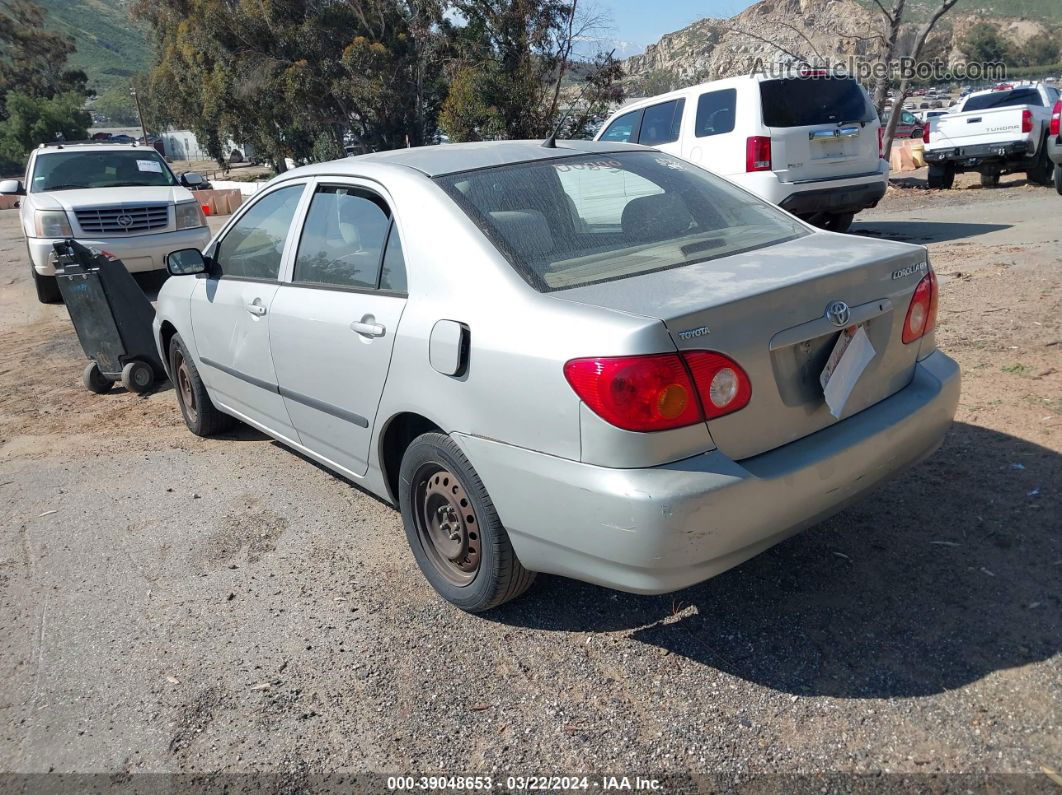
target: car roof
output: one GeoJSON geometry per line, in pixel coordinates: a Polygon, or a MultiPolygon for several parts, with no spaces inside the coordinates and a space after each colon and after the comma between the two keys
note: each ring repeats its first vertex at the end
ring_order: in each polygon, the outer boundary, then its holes
{"type": "Polygon", "coordinates": [[[433,177],[497,166],[598,153],[613,153],[627,151],[648,151],[648,147],[638,145],[612,142],[606,143],[581,140],[557,140],[555,148],[544,148],[542,140],[513,140],[486,142],[456,143],[399,149],[356,156],[302,167],[286,173],[285,177],[324,173],[333,174],[347,172],[356,176],[360,165],[369,163],[407,167],[433,177]]]}

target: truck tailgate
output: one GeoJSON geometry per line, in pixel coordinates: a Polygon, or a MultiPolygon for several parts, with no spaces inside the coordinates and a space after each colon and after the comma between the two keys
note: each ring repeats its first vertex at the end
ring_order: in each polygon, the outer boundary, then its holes
{"type": "Polygon", "coordinates": [[[1030,134],[1023,131],[1023,107],[1013,106],[967,112],[934,117],[931,121],[929,150],[961,147],[1010,142],[1026,137],[1030,134]]]}

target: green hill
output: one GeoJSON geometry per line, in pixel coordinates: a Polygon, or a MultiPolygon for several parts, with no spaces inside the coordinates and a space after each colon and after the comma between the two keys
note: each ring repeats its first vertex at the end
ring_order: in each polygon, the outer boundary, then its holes
{"type": "Polygon", "coordinates": [[[130,0],[35,0],[49,12],[45,23],[48,28],[72,36],[78,50],[71,59],[71,65],[87,72],[90,87],[101,93],[111,88],[127,89],[131,76],[148,68],[151,60],[151,48],[145,27],[133,19],[130,0]]]}
{"type": "MultiPolygon", "coordinates": [[[[1062,19],[1062,0],[960,0],[949,15],[964,14],[976,14],[982,16],[1008,18],[1026,18],[1057,25],[1062,19]]],[[[907,7],[914,12],[913,19],[925,18],[931,10],[939,7],[940,0],[909,0],[907,7]]],[[[877,8],[872,0],[860,0],[861,4],[871,8],[877,8]]],[[[883,4],[887,7],[891,7],[892,3],[887,0],[883,4]]]]}

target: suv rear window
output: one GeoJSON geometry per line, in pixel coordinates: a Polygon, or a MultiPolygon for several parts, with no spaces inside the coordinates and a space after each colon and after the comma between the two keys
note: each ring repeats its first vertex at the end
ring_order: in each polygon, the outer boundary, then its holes
{"type": "Polygon", "coordinates": [[[856,81],[850,77],[816,76],[817,77],[785,78],[760,82],[761,99],[764,124],[769,127],[797,127],[850,122],[870,122],[876,119],[876,113],[865,93],[856,81]]]}
{"type": "Polygon", "coordinates": [[[514,268],[534,288],[544,293],[684,266],[768,246],[808,234],[801,224],[768,203],[689,163],[659,152],[626,152],[582,155],[501,166],[439,177],[435,180],[479,227],[514,268]]]}
{"type": "Polygon", "coordinates": [[[1007,91],[1002,91],[971,97],[967,100],[963,108],[963,112],[1022,105],[1043,106],[1043,101],[1037,89],[1026,88],[1007,91]]]}

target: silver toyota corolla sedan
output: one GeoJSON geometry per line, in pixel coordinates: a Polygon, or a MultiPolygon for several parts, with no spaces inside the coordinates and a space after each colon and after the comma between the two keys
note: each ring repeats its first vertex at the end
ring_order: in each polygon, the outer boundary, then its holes
{"type": "Polygon", "coordinates": [[[467,611],[487,610],[526,591],[537,572],[554,573],[642,594],[675,590],[714,576],[838,510],[937,449],[953,417],[961,385],[958,366],[934,345],[937,285],[924,248],[819,231],[729,183],[680,159],[640,146],[583,142],[499,142],[406,149],[302,167],[275,178],[233,216],[204,252],[185,250],[169,255],[170,278],[159,295],[156,335],[185,420],[194,434],[212,435],[241,419],[400,508],[410,547],[425,577],[444,598],[467,611]]]}

